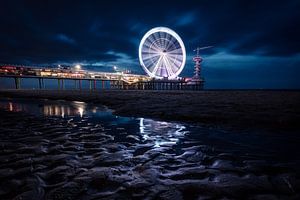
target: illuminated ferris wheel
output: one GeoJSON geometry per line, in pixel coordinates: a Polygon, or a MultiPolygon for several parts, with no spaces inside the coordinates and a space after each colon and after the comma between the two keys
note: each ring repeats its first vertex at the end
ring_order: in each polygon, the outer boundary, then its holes
{"type": "Polygon", "coordinates": [[[172,79],[177,78],[183,69],[185,64],[186,58],[186,52],[184,44],[179,35],[172,30],[168,28],[164,27],[158,27],[152,29],[145,34],[140,43],[139,48],[139,57],[140,63],[143,68],[147,74],[151,77],[159,79],[165,78],[172,79]]]}

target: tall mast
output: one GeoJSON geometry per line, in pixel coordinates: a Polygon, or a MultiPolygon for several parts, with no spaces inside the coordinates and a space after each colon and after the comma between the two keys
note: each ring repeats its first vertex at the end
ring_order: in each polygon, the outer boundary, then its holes
{"type": "Polygon", "coordinates": [[[194,70],[194,74],[193,79],[199,80],[201,77],[201,63],[203,59],[200,57],[199,52],[201,48],[199,47],[198,47],[193,51],[196,51],[196,55],[193,58],[194,63],[195,61],[194,70]]]}
{"type": "Polygon", "coordinates": [[[208,49],[214,47],[212,46],[207,46],[205,47],[197,47],[194,51],[196,52],[196,56],[193,57],[193,61],[195,62],[194,70],[194,74],[193,79],[196,80],[200,80],[201,78],[201,63],[203,60],[200,56],[200,50],[208,49]]]}

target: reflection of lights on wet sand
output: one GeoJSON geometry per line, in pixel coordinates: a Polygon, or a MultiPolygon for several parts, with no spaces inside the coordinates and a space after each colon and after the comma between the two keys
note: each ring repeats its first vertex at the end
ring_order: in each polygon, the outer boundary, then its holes
{"type": "Polygon", "coordinates": [[[25,111],[27,110],[26,107],[15,102],[6,102],[4,103],[0,102],[0,108],[4,109],[11,112],[16,112],[25,111]]]}
{"type": "MultiPolygon", "coordinates": [[[[47,104],[38,105],[38,107],[31,107],[31,105],[24,104],[15,102],[8,101],[3,103],[0,102],[0,108],[2,108],[8,111],[12,112],[25,111],[25,112],[30,110],[37,111],[45,116],[55,116],[64,118],[67,116],[74,116],[78,115],[82,118],[85,113],[86,109],[86,103],[82,102],[75,101],[70,104],[51,104],[51,102],[47,102],[47,104]]],[[[96,113],[98,111],[98,107],[94,107],[92,110],[93,113],[96,113]]]]}
{"type": "Polygon", "coordinates": [[[12,102],[9,102],[9,111],[13,111],[13,106],[12,102]]]}
{"type": "Polygon", "coordinates": [[[74,101],[73,100],[73,105],[76,109],[77,107],[77,112],[78,112],[81,118],[82,118],[85,110],[86,104],[84,102],[74,101]]]}
{"type": "Polygon", "coordinates": [[[78,110],[78,114],[79,112],[81,119],[83,116],[83,111],[84,111],[82,107],[79,107],[78,110]]]}
{"type": "Polygon", "coordinates": [[[54,112],[55,116],[56,116],[60,115],[61,111],[59,107],[57,106],[54,107],[54,112]]]}
{"type": "Polygon", "coordinates": [[[86,107],[85,103],[81,102],[73,102],[71,106],[67,105],[44,105],[43,110],[44,115],[47,116],[59,116],[63,118],[66,116],[75,115],[80,115],[82,118],[85,111],[85,107],[86,107]]]}
{"type": "Polygon", "coordinates": [[[65,114],[64,108],[65,107],[61,106],[61,117],[64,118],[65,114]]]}
{"type": "Polygon", "coordinates": [[[139,129],[140,129],[140,133],[143,134],[144,134],[144,128],[145,130],[144,123],[144,118],[140,118],[139,129]]]}
{"type": "Polygon", "coordinates": [[[180,137],[184,136],[187,131],[183,131],[187,128],[185,126],[175,123],[162,122],[156,121],[149,119],[140,118],[139,121],[139,125],[140,133],[142,136],[144,140],[153,140],[154,144],[154,148],[155,146],[157,148],[162,146],[163,145],[174,145],[178,142],[180,137]]]}

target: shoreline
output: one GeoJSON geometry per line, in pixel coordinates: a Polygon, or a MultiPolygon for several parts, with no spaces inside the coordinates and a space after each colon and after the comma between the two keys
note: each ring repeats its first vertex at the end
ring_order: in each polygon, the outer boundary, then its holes
{"type": "Polygon", "coordinates": [[[115,114],[123,116],[146,117],[170,121],[178,121],[192,123],[196,123],[205,126],[219,127],[233,129],[262,129],[285,130],[300,130],[300,124],[298,123],[300,118],[300,91],[294,90],[214,90],[192,91],[173,91],[117,90],[98,90],[94,91],[84,90],[80,91],[76,90],[18,90],[12,89],[6,90],[0,89],[0,97],[21,98],[35,98],[57,100],[78,101],[82,101],[87,103],[102,104],[113,110],[115,114]]]}

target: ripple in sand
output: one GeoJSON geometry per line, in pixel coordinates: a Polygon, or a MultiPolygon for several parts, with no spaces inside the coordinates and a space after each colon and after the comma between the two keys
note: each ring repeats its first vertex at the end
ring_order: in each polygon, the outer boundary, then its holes
{"type": "MultiPolygon", "coordinates": [[[[46,117],[32,116],[22,113],[8,113],[0,110],[0,151],[0,199],[9,199],[116,199],[120,198],[137,199],[208,199],[229,198],[258,199],[279,197],[296,199],[299,195],[299,174],[295,166],[287,165],[278,161],[275,166],[270,160],[262,159],[260,152],[247,152],[244,146],[231,141],[231,136],[226,140],[226,135],[220,136],[220,133],[198,127],[190,127],[176,123],[159,122],[154,120],[114,117],[110,114],[103,114],[100,118],[94,115],[84,117],[90,112],[86,109],[82,116],[46,117]]],[[[74,105],[83,105],[78,102],[74,105]]],[[[85,109],[90,106],[85,104],[85,109]]]]}

